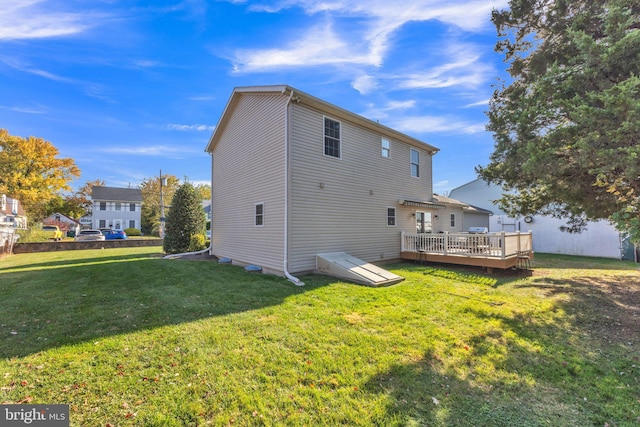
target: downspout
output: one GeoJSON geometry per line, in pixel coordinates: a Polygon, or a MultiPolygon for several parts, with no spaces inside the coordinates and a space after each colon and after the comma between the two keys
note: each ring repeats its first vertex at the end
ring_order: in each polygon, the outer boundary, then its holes
{"type": "Polygon", "coordinates": [[[284,251],[283,270],[285,277],[295,285],[298,286],[304,286],[304,282],[290,274],[288,270],[288,224],[289,226],[288,217],[289,189],[288,180],[289,182],[289,126],[290,104],[294,94],[294,90],[290,89],[290,94],[285,107],[285,159],[284,208],[284,251]]]}

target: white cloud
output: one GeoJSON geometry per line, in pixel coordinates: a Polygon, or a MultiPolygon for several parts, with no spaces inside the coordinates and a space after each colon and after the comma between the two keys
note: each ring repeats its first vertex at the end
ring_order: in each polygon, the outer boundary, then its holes
{"type": "Polygon", "coordinates": [[[343,40],[334,32],[331,23],[314,27],[305,34],[290,43],[285,48],[261,49],[246,49],[237,51],[233,60],[235,72],[256,72],[269,70],[277,68],[311,66],[334,64],[361,64],[377,66],[381,60],[380,56],[364,51],[358,51],[356,47],[343,40]],[[331,52],[330,56],[326,52],[331,52]]]}
{"type": "Polygon", "coordinates": [[[363,95],[369,93],[378,87],[378,85],[375,77],[368,75],[362,75],[355,78],[352,83],[352,87],[363,95]]]}
{"type": "Polygon", "coordinates": [[[95,24],[97,16],[85,13],[70,12],[55,10],[51,2],[44,0],[3,0],[0,10],[0,40],[16,40],[68,36],[84,32],[95,24]]]}
{"type": "MultiPolygon", "coordinates": [[[[250,9],[254,11],[274,13],[287,8],[300,7],[309,15],[325,13],[333,20],[344,18],[362,17],[364,20],[357,32],[359,42],[354,44],[349,38],[353,35],[353,31],[341,37],[332,30],[330,24],[324,28],[312,28],[281,48],[238,50],[234,57],[234,71],[251,72],[262,71],[279,67],[290,67],[331,64],[336,65],[348,63],[381,67],[385,56],[391,47],[391,35],[409,22],[421,22],[435,20],[469,31],[478,31],[486,28],[489,24],[491,9],[504,7],[508,4],[507,0],[475,0],[459,1],[452,5],[449,0],[418,0],[404,1],[402,5],[386,0],[370,0],[366,2],[359,0],[328,0],[319,2],[315,0],[283,0],[279,2],[264,4],[251,4],[250,9]],[[330,51],[335,54],[326,55],[330,51]]],[[[440,84],[452,85],[460,79],[452,79],[448,82],[440,79],[440,84]]],[[[424,84],[436,84],[427,80],[424,84]]]]}
{"type": "Polygon", "coordinates": [[[184,153],[184,147],[172,146],[157,145],[155,146],[148,146],[126,147],[108,147],[101,150],[104,152],[118,154],[153,156],[170,156],[176,153],[184,153]]]}
{"type": "Polygon", "coordinates": [[[463,106],[463,108],[471,108],[479,106],[486,106],[489,104],[490,100],[491,99],[487,99],[483,100],[463,106]]]}
{"type": "Polygon", "coordinates": [[[184,131],[212,131],[216,128],[214,126],[199,124],[185,125],[186,124],[167,124],[167,128],[171,130],[184,131]]]}
{"type": "Polygon", "coordinates": [[[415,133],[419,134],[426,133],[472,134],[485,131],[485,123],[473,123],[453,117],[439,116],[406,116],[392,121],[391,127],[407,133],[415,133]]]}
{"type": "Polygon", "coordinates": [[[420,89],[443,88],[455,86],[461,86],[475,88],[484,86],[489,78],[495,74],[493,67],[482,62],[478,52],[482,50],[475,45],[467,44],[455,44],[449,46],[441,52],[441,55],[450,58],[450,61],[429,69],[425,72],[408,74],[397,78],[401,80],[399,87],[405,89],[420,89]]]}
{"type": "Polygon", "coordinates": [[[405,101],[392,101],[388,102],[385,106],[379,107],[372,104],[368,104],[368,108],[365,112],[361,113],[362,116],[370,118],[372,120],[382,120],[390,116],[390,112],[401,110],[407,110],[416,107],[416,100],[407,100],[405,101]]]}

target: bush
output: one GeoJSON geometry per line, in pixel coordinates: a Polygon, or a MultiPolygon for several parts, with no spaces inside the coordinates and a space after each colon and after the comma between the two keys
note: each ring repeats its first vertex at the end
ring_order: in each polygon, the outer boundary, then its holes
{"type": "Polygon", "coordinates": [[[191,236],[190,243],[188,251],[193,252],[202,250],[206,248],[206,236],[202,234],[196,234],[191,236]]]}
{"type": "Polygon", "coordinates": [[[165,227],[165,234],[163,244],[164,253],[172,254],[190,251],[192,244],[192,236],[205,234],[206,226],[206,217],[202,207],[200,195],[190,183],[185,183],[177,189],[172,199],[171,208],[166,218],[165,227]]]}
{"type": "Polygon", "coordinates": [[[42,230],[42,224],[34,224],[27,229],[17,229],[16,232],[19,236],[19,243],[27,243],[42,242],[46,242],[50,240],[50,233],[46,231],[42,230]]]}
{"type": "Polygon", "coordinates": [[[128,235],[126,236],[140,236],[142,235],[141,230],[140,230],[136,228],[128,228],[123,231],[128,235]]]}

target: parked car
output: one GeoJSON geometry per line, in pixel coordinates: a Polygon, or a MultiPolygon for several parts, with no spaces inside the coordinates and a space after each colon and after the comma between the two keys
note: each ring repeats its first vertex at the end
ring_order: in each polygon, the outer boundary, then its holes
{"type": "Polygon", "coordinates": [[[55,241],[59,241],[63,238],[63,234],[59,227],[54,225],[43,225],[42,230],[48,233],[49,235],[49,239],[51,239],[55,241]]]}
{"type": "Polygon", "coordinates": [[[104,234],[106,240],[123,240],[129,238],[123,230],[103,229],[101,227],[100,231],[104,234]]]}
{"type": "Polygon", "coordinates": [[[90,229],[81,230],[74,240],[77,241],[101,241],[105,240],[105,236],[100,230],[90,229]]]}

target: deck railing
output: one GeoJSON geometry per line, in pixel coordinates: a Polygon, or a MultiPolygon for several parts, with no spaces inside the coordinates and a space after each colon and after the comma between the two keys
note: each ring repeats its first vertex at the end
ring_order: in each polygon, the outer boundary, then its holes
{"type": "Polygon", "coordinates": [[[504,259],[532,251],[532,232],[515,232],[511,233],[503,232],[482,234],[460,233],[410,233],[402,232],[401,239],[402,252],[424,252],[443,255],[476,256],[504,259]]]}

